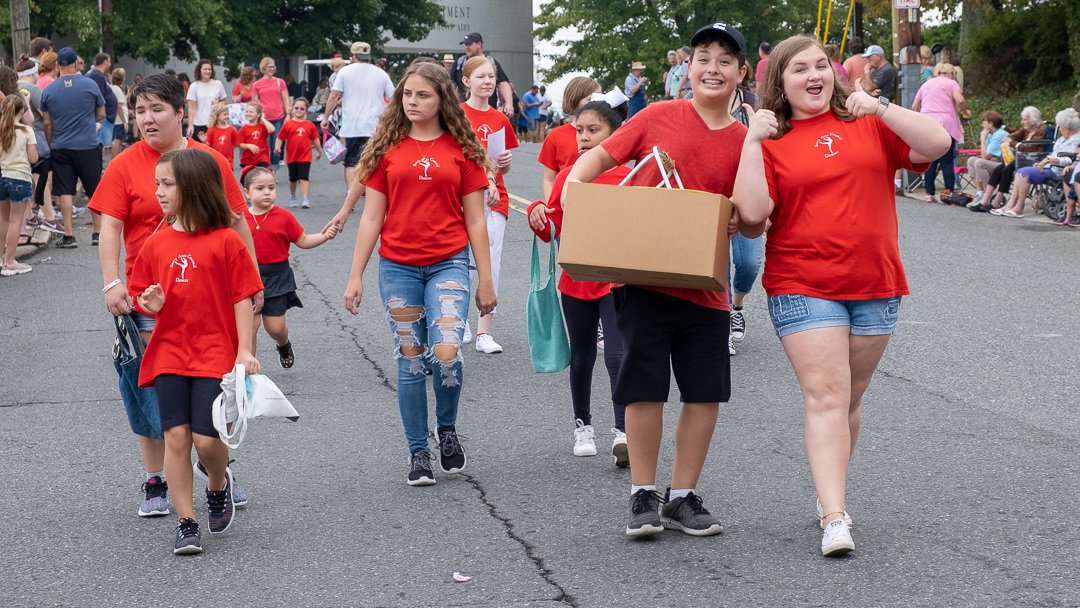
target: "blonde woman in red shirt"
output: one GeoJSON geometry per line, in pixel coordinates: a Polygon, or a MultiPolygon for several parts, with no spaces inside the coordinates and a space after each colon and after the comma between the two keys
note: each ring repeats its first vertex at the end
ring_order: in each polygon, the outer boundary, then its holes
{"type": "Polygon", "coordinates": [[[494,170],[459,104],[455,88],[442,65],[432,63],[416,63],[407,70],[361,158],[343,210],[350,210],[366,187],[366,201],[361,218],[344,303],[348,311],[357,315],[363,294],[363,274],[378,240],[380,258],[378,275],[381,299],[397,351],[397,400],[410,454],[409,486],[433,485],[432,455],[428,449],[428,417],[425,367],[430,363],[435,397],[440,469],[447,474],[461,472],[467,463],[456,429],[463,374],[461,347],[470,291],[467,248],[471,245],[479,278],[475,299],[481,315],[489,314],[497,303],[492,280],[486,222],[483,209],[489,174],[494,170]]]}
{"type": "MultiPolygon", "coordinates": [[[[513,158],[511,151],[519,146],[513,127],[504,113],[490,106],[489,99],[494,92],[496,84],[496,70],[494,62],[486,56],[480,55],[468,59],[462,68],[463,81],[469,96],[461,106],[481,145],[488,147],[489,136],[502,132],[504,150],[495,158],[491,158],[495,169],[488,176],[489,186],[486,198],[487,205],[486,216],[491,262],[493,285],[497,295],[498,289],[503,245],[509,209],[509,196],[502,176],[510,171],[513,158]]],[[[489,354],[502,353],[503,349],[490,334],[494,312],[478,318],[475,347],[478,352],[489,354]]],[[[467,320],[464,341],[469,342],[469,326],[467,320]]],[[[476,281],[474,269],[470,274],[471,281],[476,281]]]]}
{"type": "Polygon", "coordinates": [[[814,38],[796,35],[774,47],[766,74],[761,111],[744,106],[751,118],[732,197],[739,211],[744,236],[759,237],[770,220],[763,285],[768,294],[772,322],[800,383],[805,405],[805,438],[808,461],[819,500],[817,512],[823,532],[822,555],[842,555],[854,549],[845,503],[847,467],[860,429],[862,398],[894,330],[902,296],[909,293],[897,246],[898,230],[892,176],[900,168],[921,172],[951,146],[951,138],[934,119],[868,95],[857,80],[854,93],[840,82],[824,47],[814,38]]]}

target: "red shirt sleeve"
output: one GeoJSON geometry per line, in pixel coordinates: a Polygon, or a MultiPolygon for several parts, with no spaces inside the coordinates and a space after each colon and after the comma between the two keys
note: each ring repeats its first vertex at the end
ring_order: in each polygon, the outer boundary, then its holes
{"type": "MultiPolygon", "coordinates": [[[[372,174],[363,180],[365,186],[370,187],[388,197],[389,195],[387,167],[387,156],[385,153],[379,164],[372,174]]],[[[389,154],[389,149],[386,154],[389,154]]]]}
{"type": "Polygon", "coordinates": [[[881,134],[893,171],[900,169],[904,169],[920,173],[926,172],[930,163],[913,164],[910,159],[911,148],[908,144],[886,125],[883,121],[876,117],[867,117],[867,119],[873,120],[876,127],[881,134]]]}
{"type": "Polygon", "coordinates": [[[262,282],[258,270],[239,236],[234,233],[227,237],[228,268],[231,302],[234,304],[252,296],[263,289],[262,282]]]}
{"type": "Polygon", "coordinates": [[[148,315],[153,314],[142,309],[138,303],[138,296],[142,294],[147,287],[157,282],[154,277],[153,266],[151,259],[153,255],[153,247],[148,245],[152,245],[152,240],[148,239],[142,248],[136,259],[129,279],[128,286],[129,295],[134,301],[134,306],[141,312],[148,315]]]}
{"type": "Polygon", "coordinates": [[[465,158],[462,169],[461,190],[460,194],[463,196],[478,190],[485,190],[488,186],[488,181],[486,173],[479,164],[472,160],[465,158]]]}
{"type": "Polygon", "coordinates": [[[538,158],[538,162],[545,167],[554,171],[558,171],[557,164],[557,154],[555,141],[555,137],[546,137],[543,143],[538,158]]]}
{"type": "Polygon", "coordinates": [[[607,139],[599,145],[614,158],[619,165],[624,164],[632,160],[637,160],[647,154],[644,150],[649,124],[648,119],[627,121],[607,139]]]}
{"type": "Polygon", "coordinates": [[[505,146],[507,150],[518,148],[520,144],[516,137],[515,131],[508,117],[501,113],[500,114],[502,120],[505,136],[505,146]]]}
{"type": "Polygon", "coordinates": [[[128,188],[124,168],[126,164],[126,157],[119,156],[111,162],[102,176],[99,184],[89,204],[90,210],[99,214],[108,215],[126,223],[131,207],[127,193],[128,188]]]}
{"type": "Polygon", "coordinates": [[[290,243],[295,243],[303,237],[305,233],[303,226],[298,221],[293,214],[286,211],[284,214],[284,219],[286,235],[290,243]]]}

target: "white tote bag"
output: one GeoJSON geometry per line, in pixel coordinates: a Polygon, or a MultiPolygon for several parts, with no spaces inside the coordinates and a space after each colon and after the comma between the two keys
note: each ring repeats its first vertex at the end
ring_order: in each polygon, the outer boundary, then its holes
{"type": "Polygon", "coordinates": [[[283,417],[294,422],[298,421],[299,415],[293,406],[276,385],[265,375],[246,375],[243,365],[236,365],[233,371],[226,374],[221,382],[222,392],[215,400],[212,407],[212,420],[222,442],[232,449],[238,448],[246,435],[248,419],[259,417],[283,417]]]}

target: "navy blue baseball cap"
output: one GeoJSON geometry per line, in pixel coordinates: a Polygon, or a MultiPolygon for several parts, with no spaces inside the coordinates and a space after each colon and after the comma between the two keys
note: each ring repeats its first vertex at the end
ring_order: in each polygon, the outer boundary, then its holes
{"type": "Polygon", "coordinates": [[[78,58],[76,52],[69,47],[63,47],[57,54],[57,64],[60,66],[68,66],[77,63],[78,58]]]}
{"type": "Polygon", "coordinates": [[[744,36],[735,28],[729,24],[722,22],[714,22],[700,28],[692,37],[690,41],[690,46],[694,47],[705,40],[712,37],[718,37],[726,39],[734,43],[740,53],[746,54],[746,45],[744,36]]]}

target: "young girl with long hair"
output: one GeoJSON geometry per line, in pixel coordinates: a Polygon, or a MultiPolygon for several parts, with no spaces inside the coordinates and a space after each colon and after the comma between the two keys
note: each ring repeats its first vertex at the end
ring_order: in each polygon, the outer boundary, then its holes
{"type": "Polygon", "coordinates": [[[209,127],[206,132],[206,145],[218,152],[228,161],[230,168],[234,166],[235,150],[242,142],[239,133],[230,120],[229,107],[223,104],[218,104],[213,109],[210,116],[209,127]]]}
{"type": "Polygon", "coordinates": [[[17,249],[27,207],[33,196],[31,165],[37,161],[36,140],[32,128],[21,121],[27,107],[21,94],[13,94],[5,97],[0,104],[0,234],[4,239],[4,250],[0,276],[13,276],[31,272],[32,266],[16,261],[17,249]]]}
{"type": "MultiPolygon", "coordinates": [[[[486,198],[488,207],[486,211],[487,229],[490,251],[492,280],[497,295],[498,291],[503,243],[509,211],[509,196],[502,176],[510,171],[513,156],[510,150],[518,147],[518,142],[510,121],[503,112],[490,106],[489,101],[496,87],[496,70],[494,62],[490,58],[480,55],[467,60],[462,68],[463,80],[469,97],[461,105],[480,143],[487,148],[489,136],[501,131],[504,139],[504,150],[493,160],[494,170],[488,174],[489,185],[486,198]]],[[[494,311],[490,314],[480,316],[477,325],[475,349],[486,354],[502,353],[503,349],[490,334],[494,311]]],[[[467,319],[464,341],[469,342],[470,329],[467,319]]],[[[471,283],[476,281],[476,270],[471,270],[470,275],[471,283]]]]}
{"type": "Polygon", "coordinates": [[[289,208],[297,208],[296,191],[299,182],[302,198],[301,207],[307,209],[311,207],[310,198],[310,169],[313,156],[312,151],[313,145],[315,149],[315,160],[321,158],[323,151],[321,142],[314,124],[307,119],[308,111],[308,101],[302,97],[295,100],[290,110],[291,115],[282,125],[275,147],[275,153],[281,158],[283,147],[285,152],[284,157],[288,170],[290,196],[289,201],[289,208]]]}
{"type": "Polygon", "coordinates": [[[232,475],[227,466],[229,454],[213,425],[211,411],[223,375],[242,364],[248,374],[260,373],[260,364],[252,354],[253,322],[252,297],[263,289],[259,274],[242,240],[231,227],[235,219],[227,201],[219,163],[206,151],[189,148],[164,153],[155,167],[156,195],[165,215],[158,230],[146,240],[135,263],[128,290],[142,312],[156,316],[157,321],[145,352],[139,376],[139,387],[155,387],[165,444],[165,469],[178,519],[173,548],[176,555],[202,552],[200,529],[192,505],[193,476],[191,450],[193,443],[208,477],[206,492],[209,531],[213,534],[224,532],[232,523],[234,511],[232,475]]]}
{"type": "MultiPolygon", "coordinates": [[[[431,363],[435,399],[440,468],[446,473],[460,472],[467,462],[456,430],[458,407],[463,379],[461,346],[470,290],[467,249],[471,244],[479,277],[475,300],[482,316],[491,312],[496,305],[483,207],[488,174],[494,170],[458,102],[456,90],[443,67],[430,62],[411,65],[399,83],[375,133],[363,151],[357,173],[368,194],[360,222],[344,304],[351,314],[357,314],[363,293],[363,275],[377,240],[380,244],[379,283],[381,298],[397,352],[397,400],[410,454],[409,486],[435,484],[429,446],[425,364],[431,363]]],[[[346,205],[355,204],[363,189],[358,182],[351,187],[346,205]]]]}
{"type": "MultiPolygon", "coordinates": [[[[593,370],[597,354],[596,328],[602,319],[605,329],[604,359],[613,396],[623,355],[622,340],[616,324],[612,284],[577,281],[564,271],[558,283],[570,345],[570,385],[575,424],[573,452],[575,456],[592,456],[597,454],[590,408],[593,370]]],[[[600,144],[622,125],[626,114],[625,103],[614,109],[606,101],[591,101],[578,110],[575,120],[579,149],[586,151],[600,144]]],[[[561,232],[563,210],[561,197],[562,187],[571,168],[567,167],[557,174],[548,203],[534,202],[528,210],[530,228],[544,241],[550,241],[552,226],[557,238],[561,232]]],[[[629,459],[625,430],[625,404],[613,401],[614,417],[612,452],[617,467],[628,467],[629,459]]],[[[620,165],[597,176],[593,183],[618,185],[629,173],[627,165],[620,165]]]]}
{"type": "Polygon", "coordinates": [[[273,144],[271,136],[276,130],[276,126],[263,116],[262,107],[258,102],[250,102],[245,105],[244,119],[246,123],[239,130],[240,142],[238,146],[241,150],[240,163],[242,169],[251,165],[270,168],[271,159],[270,149],[273,144]]]}
{"type": "Polygon", "coordinates": [[[256,334],[261,324],[275,342],[281,366],[287,369],[293,367],[294,355],[285,318],[288,308],[304,307],[296,294],[296,284],[293,272],[289,264],[289,245],[294,244],[303,249],[310,249],[323,244],[337,235],[337,225],[328,225],[320,234],[305,234],[304,229],[292,214],[276,205],[276,182],[273,174],[268,168],[250,167],[243,176],[244,189],[251,206],[244,213],[253,237],[260,274],[265,289],[262,313],[255,315],[254,326],[256,334]]]}
{"type": "Polygon", "coordinates": [[[751,238],[761,234],[770,220],[763,279],[773,325],[798,379],[804,400],[804,437],[809,467],[818,498],[817,513],[822,530],[821,551],[824,556],[842,555],[855,549],[845,502],[847,470],[861,425],[861,400],[894,331],[902,298],[909,293],[898,248],[898,223],[892,178],[899,168],[921,172],[950,148],[952,138],[933,118],[873,97],[862,89],[862,80],[855,80],[854,93],[839,79],[822,43],[809,36],[793,36],[777,45],[770,56],[760,111],[746,110],[751,117],[732,197],[743,223],[740,231],[751,238]]]}

